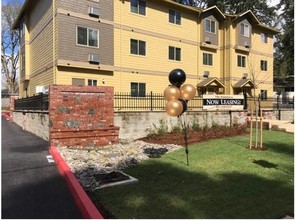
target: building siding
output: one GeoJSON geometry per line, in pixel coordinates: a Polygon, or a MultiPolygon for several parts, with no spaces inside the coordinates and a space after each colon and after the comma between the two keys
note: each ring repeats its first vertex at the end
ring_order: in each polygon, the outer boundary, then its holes
{"type": "MultiPolygon", "coordinates": [[[[26,75],[29,75],[29,88],[30,94],[34,94],[35,86],[40,85],[59,84],[68,85],[72,84],[72,78],[85,79],[86,86],[88,79],[97,80],[100,86],[114,86],[114,92],[130,92],[130,82],[146,83],[146,92],[163,92],[169,83],[168,78],[170,71],[176,68],[182,68],[187,74],[186,83],[196,85],[203,80],[204,71],[210,71],[209,77],[217,77],[225,86],[224,94],[234,94],[233,85],[242,79],[243,73],[248,73],[249,77],[255,73],[255,80],[259,85],[258,91],[263,90],[268,90],[268,94],[272,95],[273,37],[269,34],[268,43],[262,43],[260,33],[267,30],[256,27],[247,15],[235,18],[230,16],[222,15],[218,9],[214,8],[207,10],[203,13],[197,10],[166,1],[152,0],[146,1],[146,15],[141,15],[131,12],[130,1],[122,1],[118,0],[97,2],[89,0],[45,0],[33,4],[27,11],[28,31],[26,38],[26,43],[22,42],[21,51],[26,51],[26,75]],[[76,45],[77,26],[99,30],[99,48],[76,45]],[[140,40],[146,42],[146,52],[145,56],[130,54],[130,39],[140,40]],[[205,17],[216,21],[216,34],[205,33],[205,17]],[[174,10],[181,13],[181,25],[169,23],[169,10],[174,10]],[[169,59],[169,46],[181,48],[181,60],[179,61],[169,59]],[[240,22],[249,24],[251,35],[247,38],[240,35],[240,22]],[[213,66],[203,65],[203,53],[213,54],[213,66]],[[237,56],[240,54],[246,57],[247,66],[242,68],[237,66],[237,56]],[[90,53],[99,55],[100,62],[96,64],[90,64],[88,58],[90,53]],[[99,9],[99,17],[88,16],[89,7],[95,7],[99,9]],[[268,67],[267,71],[260,71],[260,64],[261,60],[267,61],[268,67]],[[211,44],[204,44],[205,38],[210,36],[211,44]],[[250,44],[250,48],[245,47],[246,40],[250,44]]],[[[26,87],[23,82],[22,87],[26,87]]]]}

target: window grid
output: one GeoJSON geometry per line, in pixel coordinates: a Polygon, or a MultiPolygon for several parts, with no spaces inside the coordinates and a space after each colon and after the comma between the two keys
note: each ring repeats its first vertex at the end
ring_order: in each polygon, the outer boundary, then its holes
{"type": "Polygon", "coordinates": [[[173,47],[174,46],[169,46],[169,60],[172,60],[181,61],[181,48],[173,47]]]}
{"type": "Polygon", "coordinates": [[[263,60],[261,60],[260,65],[262,71],[267,71],[267,61],[263,60]]]}
{"type": "Polygon", "coordinates": [[[143,83],[131,82],[131,96],[134,97],[145,97],[146,95],[146,83],[143,83]]]}
{"type": "Polygon", "coordinates": [[[268,37],[266,33],[261,33],[261,42],[266,43],[267,43],[267,37],[268,37]]]}
{"type": "Polygon", "coordinates": [[[241,55],[238,55],[237,64],[238,67],[246,67],[246,57],[241,55]]]}
{"type": "Polygon", "coordinates": [[[216,22],[210,19],[205,19],[205,31],[210,33],[214,33],[215,35],[216,31],[216,27],[215,29],[216,25],[216,22]]]}
{"type": "Polygon", "coordinates": [[[132,54],[145,56],[146,54],[146,42],[144,41],[134,39],[130,39],[130,53],[132,54]]]}
{"type": "Polygon", "coordinates": [[[249,33],[250,33],[249,29],[249,25],[245,23],[241,23],[240,28],[241,26],[240,33],[241,35],[247,37],[249,37],[249,33]]]}
{"type": "Polygon", "coordinates": [[[169,12],[169,22],[172,23],[179,25],[181,25],[181,13],[170,9],[169,12]]]}
{"type": "Polygon", "coordinates": [[[77,26],[77,44],[80,45],[92,47],[94,47],[98,48],[99,46],[99,35],[98,30],[88,28],[77,26]]]}
{"type": "Polygon", "coordinates": [[[203,53],[203,65],[207,65],[212,66],[213,64],[213,54],[207,53],[203,53]]]}
{"type": "Polygon", "coordinates": [[[88,80],[88,86],[97,86],[97,80],[89,79],[88,80]]]}
{"type": "Polygon", "coordinates": [[[131,8],[131,12],[142,15],[146,15],[146,2],[142,0],[131,0],[130,2],[131,8]]]}

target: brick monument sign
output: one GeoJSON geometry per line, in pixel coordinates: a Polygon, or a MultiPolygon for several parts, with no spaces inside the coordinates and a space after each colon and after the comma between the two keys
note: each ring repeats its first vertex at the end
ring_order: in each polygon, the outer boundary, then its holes
{"type": "Polygon", "coordinates": [[[49,136],[51,145],[62,146],[73,146],[94,147],[103,146],[109,144],[118,143],[119,127],[115,127],[114,124],[113,87],[80,86],[71,86],[51,85],[49,89],[49,136]]]}

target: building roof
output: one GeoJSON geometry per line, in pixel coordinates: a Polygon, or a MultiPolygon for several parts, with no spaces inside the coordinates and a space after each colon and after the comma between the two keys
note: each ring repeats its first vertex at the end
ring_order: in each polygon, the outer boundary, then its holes
{"type": "MultiPolygon", "coordinates": [[[[185,10],[191,10],[189,11],[195,12],[200,15],[201,14],[210,11],[210,10],[215,11],[218,16],[223,19],[226,19],[226,17],[230,17],[234,18],[234,20],[239,18],[243,16],[246,16],[259,27],[266,30],[271,33],[275,34],[279,33],[279,31],[273,28],[267,26],[260,23],[256,16],[255,16],[251,10],[249,10],[240,14],[236,15],[227,15],[221,12],[219,8],[217,6],[213,6],[206,9],[202,9],[191,6],[185,5],[172,0],[160,0],[169,4],[174,5],[185,10]]],[[[24,16],[25,13],[30,6],[30,5],[39,0],[25,0],[25,1],[16,20],[13,25],[12,29],[18,29],[20,26],[21,21],[24,16]]]]}
{"type": "Polygon", "coordinates": [[[226,17],[220,10],[217,6],[213,6],[206,9],[204,9],[202,10],[203,14],[205,12],[211,11],[215,11],[215,14],[221,19],[225,20],[226,18],[226,17]]]}
{"type": "Polygon", "coordinates": [[[254,88],[255,86],[254,82],[252,80],[248,79],[242,79],[236,83],[233,87],[234,88],[238,88],[249,87],[254,88]]]}
{"type": "Polygon", "coordinates": [[[214,77],[210,77],[205,79],[204,80],[199,83],[198,83],[197,87],[205,87],[214,86],[226,88],[225,87],[223,84],[218,78],[214,77]]]}

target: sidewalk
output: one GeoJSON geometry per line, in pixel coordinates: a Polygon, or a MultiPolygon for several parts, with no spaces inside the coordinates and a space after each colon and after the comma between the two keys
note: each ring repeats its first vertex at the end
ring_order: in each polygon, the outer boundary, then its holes
{"type": "Polygon", "coordinates": [[[49,149],[48,142],[28,132],[24,131],[16,124],[2,117],[2,194],[2,219],[6,218],[21,219],[73,219],[82,218],[78,208],[76,206],[73,198],[67,187],[62,175],[59,173],[55,163],[50,163],[47,158],[49,149]]]}

